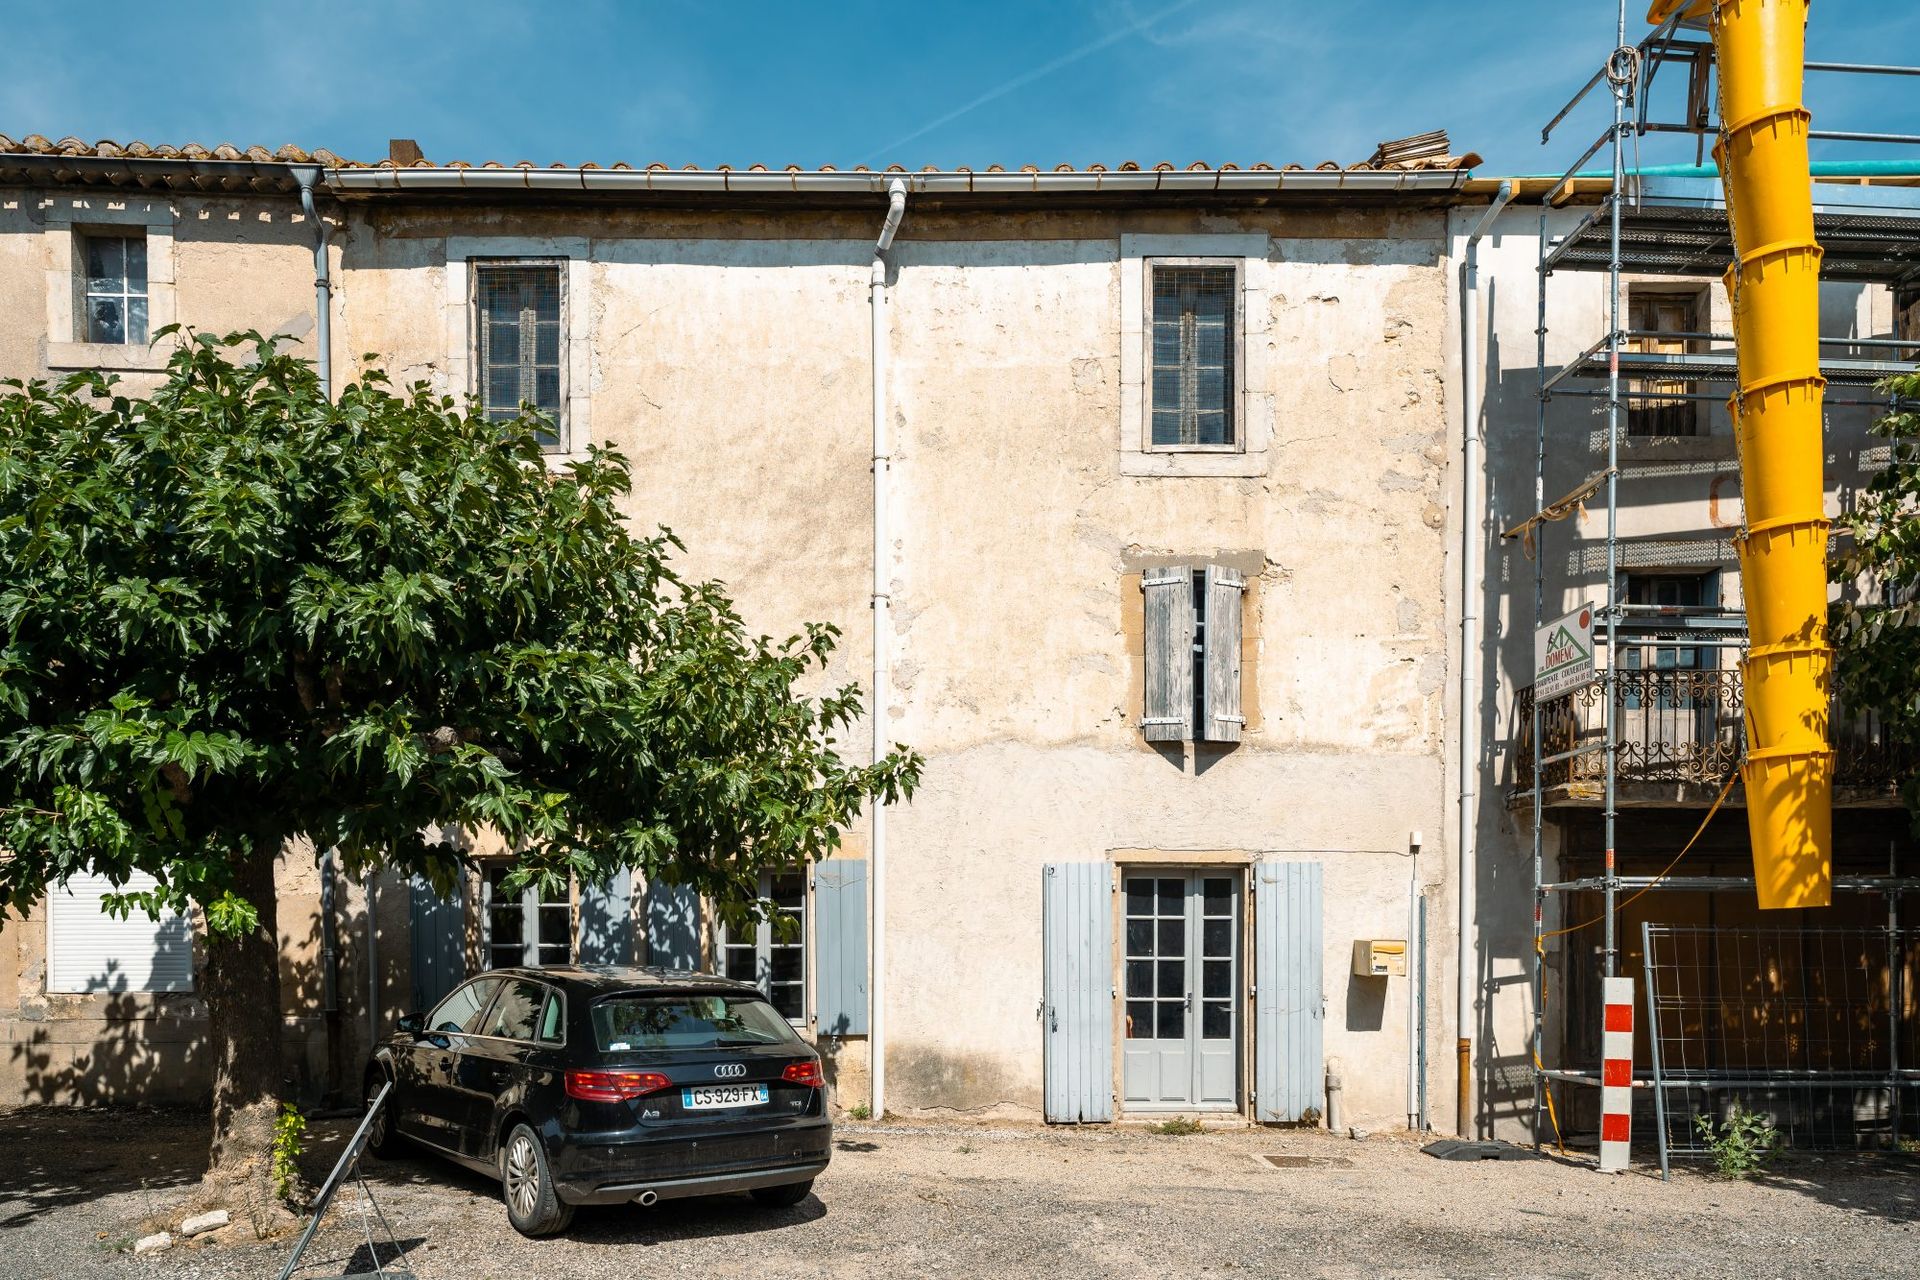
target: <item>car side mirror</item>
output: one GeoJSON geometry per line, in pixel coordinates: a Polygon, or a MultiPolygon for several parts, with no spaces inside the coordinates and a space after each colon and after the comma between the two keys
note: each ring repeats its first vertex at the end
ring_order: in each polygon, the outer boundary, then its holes
{"type": "Polygon", "coordinates": [[[400,1033],[416,1036],[420,1036],[424,1031],[424,1015],[416,1012],[402,1015],[397,1022],[397,1028],[400,1033]]]}

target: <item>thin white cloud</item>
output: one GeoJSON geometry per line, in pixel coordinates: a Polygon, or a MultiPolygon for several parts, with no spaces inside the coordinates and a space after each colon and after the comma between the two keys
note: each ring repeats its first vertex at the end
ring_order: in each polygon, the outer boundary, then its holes
{"type": "Polygon", "coordinates": [[[1198,0],[1180,0],[1150,15],[1115,28],[1097,40],[1066,53],[1007,81],[878,149],[865,162],[871,163],[991,102],[1003,97],[1132,36],[1142,33],[1158,22],[1194,4],[1198,0]]]}

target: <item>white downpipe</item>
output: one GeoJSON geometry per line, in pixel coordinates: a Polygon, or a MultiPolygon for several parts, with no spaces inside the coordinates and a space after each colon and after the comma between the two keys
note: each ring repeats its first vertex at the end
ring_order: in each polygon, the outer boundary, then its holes
{"type": "Polygon", "coordinates": [[[1479,607],[1483,529],[1481,466],[1477,244],[1513,196],[1512,183],[1502,182],[1489,206],[1466,239],[1461,270],[1462,394],[1463,411],[1460,682],[1457,841],[1458,852],[1457,1067],[1466,1077],[1457,1083],[1456,1131],[1462,1136],[1470,1136],[1472,1103],[1471,1066],[1478,950],[1472,929],[1475,897],[1478,733],[1479,607]]]}
{"type": "MultiPolygon", "coordinates": [[[[886,711],[889,696],[890,600],[890,566],[888,512],[888,475],[890,467],[887,384],[888,327],[887,256],[905,212],[907,188],[898,178],[888,185],[888,209],[875,246],[870,279],[872,362],[872,473],[873,495],[872,601],[871,760],[878,761],[887,751],[886,711]]],[[[873,808],[870,857],[870,883],[872,927],[869,1024],[870,1110],[875,1121],[885,1116],[886,806],[877,802],[873,808]]]]}

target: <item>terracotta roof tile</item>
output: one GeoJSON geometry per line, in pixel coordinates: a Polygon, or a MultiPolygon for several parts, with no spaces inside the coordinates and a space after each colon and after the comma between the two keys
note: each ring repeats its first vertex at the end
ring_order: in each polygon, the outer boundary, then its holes
{"type": "MultiPolygon", "coordinates": [[[[289,144],[272,151],[258,145],[242,149],[224,141],[211,148],[190,141],[179,147],[104,139],[90,143],[69,135],[54,143],[38,133],[16,139],[0,132],[0,154],[58,155],[102,159],[251,161],[257,163],[315,163],[330,168],[353,169],[399,168],[391,158],[368,162],[345,159],[324,148],[307,151],[289,144]]],[[[1395,159],[1394,144],[1383,144],[1372,158],[1345,166],[1329,160],[1311,167],[1319,172],[1469,169],[1480,162],[1476,154],[1451,155],[1441,134],[1436,145],[1423,146],[1411,159],[1395,159]]],[[[1279,166],[1262,161],[1245,165],[1196,161],[1184,165],[1162,160],[1149,167],[1158,172],[1302,171],[1307,167],[1294,162],[1279,166]]],[[[1143,166],[1128,159],[1117,165],[1057,163],[1045,170],[1034,164],[1019,165],[1017,173],[1140,172],[1143,166]]],[[[538,169],[542,166],[526,159],[510,163],[489,159],[475,164],[456,159],[439,164],[423,158],[405,167],[420,168],[538,169]]],[[[591,161],[576,165],[556,161],[544,167],[558,170],[597,169],[631,170],[637,167],[622,160],[605,164],[591,161]]],[[[772,172],[767,165],[756,163],[743,167],[721,164],[710,170],[691,164],[680,166],[686,172],[772,172]]],[[[789,163],[780,172],[840,172],[831,164],[813,170],[789,163]]],[[[947,170],[927,165],[919,173],[974,173],[964,165],[947,170]]],[[[883,172],[906,174],[914,172],[899,164],[889,164],[883,172]]],[[[643,166],[650,171],[670,170],[672,166],[656,161],[643,166]]],[[[990,164],[981,172],[1008,173],[1006,166],[990,164]]],[[[855,165],[851,172],[872,172],[867,165],[855,165]]]]}

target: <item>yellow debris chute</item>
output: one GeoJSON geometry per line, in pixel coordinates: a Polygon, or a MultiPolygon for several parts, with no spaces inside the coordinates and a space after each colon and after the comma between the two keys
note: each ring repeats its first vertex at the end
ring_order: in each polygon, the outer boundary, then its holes
{"type": "Polygon", "coordinates": [[[1734,314],[1738,388],[1730,401],[1739,453],[1746,525],[1737,540],[1750,644],[1743,666],[1748,751],[1742,766],[1759,902],[1762,909],[1826,906],[1831,898],[1831,801],[1834,761],[1828,734],[1831,652],[1827,629],[1827,552],[1822,425],[1824,381],[1819,372],[1818,289],[1822,251],[1814,238],[1809,152],[1810,114],[1801,101],[1808,0],[1657,0],[1648,19],[1659,24],[1683,9],[1687,18],[1711,18],[1718,69],[1720,135],[1715,147],[1736,257],[1725,278],[1734,314]]]}

